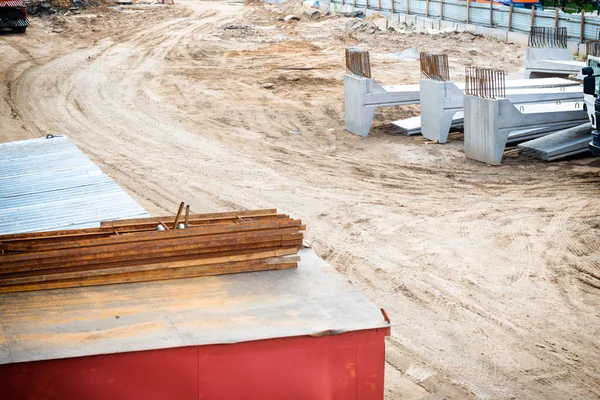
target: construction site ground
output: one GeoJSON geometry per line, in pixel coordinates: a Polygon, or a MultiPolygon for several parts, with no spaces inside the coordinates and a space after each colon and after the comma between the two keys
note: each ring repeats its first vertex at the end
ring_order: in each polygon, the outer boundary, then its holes
{"type": "Polygon", "coordinates": [[[0,32],[0,143],[61,133],[69,136],[83,151],[153,215],[174,214],[180,201],[191,204],[193,213],[275,207],[305,221],[311,246],[388,314],[395,325],[387,342],[386,399],[591,399],[600,397],[600,162],[587,156],[550,164],[512,154],[498,168],[465,159],[459,134],[445,146],[398,134],[387,121],[418,115],[418,106],[383,109],[376,114],[376,126],[365,139],[344,131],[343,83],[345,47],[359,47],[371,52],[373,76],[384,84],[419,83],[418,61],[396,56],[406,48],[448,53],[453,77],[459,80],[465,64],[498,67],[520,78],[525,48],[465,33],[425,34],[401,30],[372,32],[381,19],[368,17],[366,31],[353,19],[337,15],[308,18],[299,5],[270,6],[257,3],[182,0],[171,6],[139,4],[118,10],[91,6],[79,15],[34,17],[26,35],[0,32]],[[288,14],[300,15],[302,21],[280,21],[288,14]]]}

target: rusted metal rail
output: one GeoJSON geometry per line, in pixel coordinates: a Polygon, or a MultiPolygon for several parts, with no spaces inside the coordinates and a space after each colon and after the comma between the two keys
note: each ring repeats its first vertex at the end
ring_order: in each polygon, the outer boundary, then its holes
{"type": "Polygon", "coordinates": [[[465,94],[477,97],[492,99],[502,98],[506,97],[505,72],[497,69],[468,66],[465,69],[465,94]]]}
{"type": "Polygon", "coordinates": [[[567,43],[568,35],[566,27],[534,27],[532,26],[530,31],[529,40],[529,46],[536,48],[567,48],[567,43]]]}
{"type": "Polygon", "coordinates": [[[424,79],[446,82],[450,80],[449,73],[448,57],[447,54],[435,53],[420,53],[420,65],[421,77],[424,79]]]}
{"type": "Polygon", "coordinates": [[[160,280],[275,269],[295,268],[298,260],[294,256],[302,245],[304,226],[300,220],[295,220],[284,214],[278,214],[276,210],[261,210],[227,213],[190,215],[186,207],[185,223],[179,224],[183,208],[182,203],[176,216],[103,222],[100,228],[0,236],[0,293],[160,280]],[[170,229],[157,230],[158,224],[170,229]]]}
{"type": "Polygon", "coordinates": [[[361,50],[352,48],[347,48],[345,52],[346,58],[346,65],[347,71],[353,74],[363,77],[367,78],[371,78],[371,71],[369,53],[366,51],[361,50]]]}

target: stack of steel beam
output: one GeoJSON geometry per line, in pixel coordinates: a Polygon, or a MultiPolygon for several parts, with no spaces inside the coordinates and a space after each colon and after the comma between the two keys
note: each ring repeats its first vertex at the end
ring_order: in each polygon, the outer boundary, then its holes
{"type": "Polygon", "coordinates": [[[100,228],[18,234],[0,236],[0,293],[150,281],[256,271],[295,268],[299,259],[296,255],[302,244],[304,226],[300,220],[295,220],[273,209],[222,213],[189,215],[181,216],[181,206],[177,216],[110,221],[102,223],[100,228]]]}

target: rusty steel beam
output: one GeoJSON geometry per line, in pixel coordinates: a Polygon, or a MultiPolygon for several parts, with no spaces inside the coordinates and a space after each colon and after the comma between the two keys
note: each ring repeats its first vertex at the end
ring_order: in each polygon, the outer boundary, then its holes
{"type": "Polygon", "coordinates": [[[187,206],[183,217],[184,204],[182,202],[176,216],[105,222],[101,228],[0,236],[0,248],[4,252],[0,257],[0,293],[59,288],[183,278],[209,275],[296,267],[297,260],[289,257],[295,255],[302,246],[304,226],[300,220],[295,220],[284,214],[277,214],[276,210],[254,210],[239,212],[191,215],[187,206]],[[185,218],[185,229],[176,229],[181,218],[185,218]],[[164,226],[165,230],[157,230],[156,224],[164,226]]]}

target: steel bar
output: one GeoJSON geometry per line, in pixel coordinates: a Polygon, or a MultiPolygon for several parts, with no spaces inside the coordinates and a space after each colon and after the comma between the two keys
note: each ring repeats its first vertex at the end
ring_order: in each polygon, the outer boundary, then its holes
{"type": "MultiPolygon", "coordinates": [[[[267,209],[263,210],[257,210],[232,212],[205,214],[192,215],[191,218],[197,217],[197,219],[206,220],[228,219],[242,217],[244,217],[274,215],[280,215],[287,218],[284,214],[277,214],[276,209],[267,209]]],[[[143,218],[137,219],[131,219],[111,221],[102,222],[100,227],[117,227],[131,225],[136,225],[142,223],[157,223],[160,219],[169,222],[175,218],[172,216],[166,216],[164,217],[143,218]]]]}
{"type": "Polygon", "coordinates": [[[447,54],[435,53],[420,53],[420,64],[421,78],[430,80],[446,82],[450,80],[449,75],[449,71],[448,58],[447,54]]]}
{"type": "Polygon", "coordinates": [[[115,235],[104,238],[64,241],[56,243],[47,243],[24,245],[8,244],[4,247],[8,250],[15,250],[29,252],[36,252],[54,250],[61,250],[86,247],[91,247],[124,243],[149,242],[157,243],[157,242],[171,239],[213,235],[220,234],[261,231],[272,229],[297,227],[300,231],[302,224],[301,220],[283,220],[285,221],[262,222],[257,222],[240,224],[218,225],[209,225],[186,230],[175,230],[159,232],[157,231],[146,231],[138,233],[134,235],[115,235]]]}
{"type": "Polygon", "coordinates": [[[41,283],[8,286],[0,287],[0,293],[9,293],[39,290],[94,286],[113,284],[132,283],[187,278],[193,278],[202,276],[261,271],[288,269],[297,267],[297,263],[270,264],[267,262],[259,263],[241,263],[241,265],[227,265],[210,268],[202,267],[193,267],[177,269],[163,269],[155,271],[145,271],[108,275],[97,277],[91,277],[72,279],[61,281],[39,282],[41,283]]]}
{"type": "Polygon", "coordinates": [[[165,268],[180,268],[196,266],[208,266],[218,264],[225,264],[235,262],[246,262],[258,260],[267,261],[271,263],[278,263],[272,260],[281,260],[282,257],[289,256],[293,256],[297,253],[297,249],[293,248],[287,249],[280,249],[247,254],[230,255],[216,257],[195,259],[191,260],[165,261],[154,263],[137,264],[114,267],[99,268],[91,270],[75,270],[67,272],[38,274],[34,275],[30,274],[7,278],[3,278],[0,282],[0,286],[7,286],[28,283],[52,281],[67,279],[82,278],[90,276],[96,276],[107,275],[126,272],[135,272],[155,270],[165,268]]]}
{"type": "Polygon", "coordinates": [[[0,274],[7,272],[15,272],[19,270],[28,269],[36,270],[55,265],[65,266],[100,263],[104,260],[109,260],[116,257],[124,259],[144,259],[156,254],[175,252],[179,250],[198,250],[205,248],[239,245],[270,241],[294,239],[303,235],[295,228],[286,228],[254,232],[234,233],[195,237],[170,239],[153,242],[126,243],[78,249],[69,249],[11,255],[6,255],[0,268],[0,274]]]}
{"type": "Polygon", "coordinates": [[[176,216],[105,222],[101,228],[1,236],[0,247],[4,252],[0,257],[0,292],[46,289],[182,278],[217,274],[288,268],[294,267],[297,260],[283,257],[293,256],[302,246],[304,226],[300,220],[295,220],[284,214],[277,214],[277,210],[257,210],[244,212],[190,215],[188,205],[185,215],[185,229],[156,230],[156,223],[176,227],[182,216],[184,205],[182,202],[176,216]],[[119,228],[128,230],[118,233],[119,228]]]}
{"type": "Polygon", "coordinates": [[[137,258],[127,259],[119,258],[117,262],[113,259],[95,264],[89,264],[70,266],[61,266],[58,268],[52,268],[40,270],[27,270],[20,272],[7,273],[0,275],[0,283],[5,279],[30,276],[59,274],[83,271],[90,271],[102,269],[120,268],[128,266],[156,264],[158,263],[182,261],[185,262],[193,262],[197,260],[256,253],[257,252],[287,250],[292,249],[297,252],[302,246],[302,238],[297,238],[292,240],[281,240],[240,245],[214,248],[209,249],[203,248],[167,253],[163,253],[141,260],[137,258]]]}
{"type": "Polygon", "coordinates": [[[352,48],[347,48],[345,52],[346,56],[346,65],[347,71],[353,74],[363,77],[367,78],[371,78],[371,73],[369,53],[366,51],[361,50],[352,48]]]}
{"type": "Polygon", "coordinates": [[[586,42],[586,56],[589,56],[600,57],[600,40],[590,40],[586,42]]]}
{"type": "MultiPolygon", "coordinates": [[[[30,238],[21,234],[0,237],[0,251],[19,251],[18,246],[22,245],[29,246],[41,245],[45,243],[53,243],[66,242],[74,240],[93,239],[110,237],[114,235],[147,232],[152,232],[156,230],[157,223],[153,222],[149,224],[143,224],[113,228],[95,228],[81,229],[81,233],[76,230],[46,232],[32,233],[30,238]]],[[[242,223],[239,218],[213,221],[198,220],[194,218],[193,223],[190,221],[188,225],[191,227],[215,226],[219,225],[238,224],[242,223]]],[[[259,217],[245,218],[243,223],[283,221],[280,217],[269,216],[259,217]]]]}
{"type": "Polygon", "coordinates": [[[568,36],[566,27],[538,27],[532,26],[530,31],[529,40],[529,47],[538,48],[567,48],[567,40],[568,36]]]}
{"type": "Polygon", "coordinates": [[[505,97],[506,86],[505,81],[505,75],[504,71],[490,68],[486,68],[471,66],[465,66],[465,94],[477,97],[492,99],[503,98],[505,97]]]}
{"type": "Polygon", "coordinates": [[[173,229],[177,229],[178,223],[184,208],[184,202],[181,202],[174,221],[173,225],[173,229]]]}

